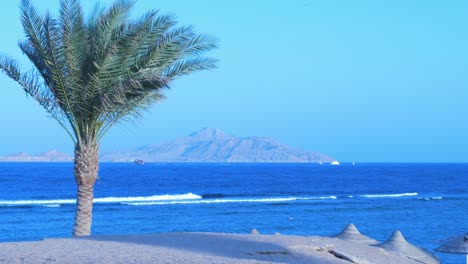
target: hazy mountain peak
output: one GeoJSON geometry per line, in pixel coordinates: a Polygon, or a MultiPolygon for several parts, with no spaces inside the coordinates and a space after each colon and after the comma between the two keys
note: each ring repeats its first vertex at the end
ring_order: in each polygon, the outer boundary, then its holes
{"type": "Polygon", "coordinates": [[[15,153],[9,156],[16,157],[28,157],[29,155],[28,153],[24,152],[19,152],[15,153]]]}
{"type": "Polygon", "coordinates": [[[226,134],[220,130],[216,128],[203,128],[189,135],[189,137],[192,137],[201,139],[205,139],[224,138],[228,137],[230,136],[226,134]]]}
{"type": "Polygon", "coordinates": [[[271,138],[263,137],[249,137],[243,138],[231,136],[216,128],[204,128],[185,137],[181,137],[174,140],[160,144],[154,144],[143,146],[132,151],[109,153],[102,156],[102,161],[132,161],[136,159],[141,159],[148,162],[330,162],[334,160],[326,155],[314,152],[309,152],[287,146],[271,138]]]}
{"type": "Polygon", "coordinates": [[[60,153],[56,150],[50,150],[50,151],[39,154],[39,155],[43,156],[41,155],[46,156],[51,156],[59,154],[62,154],[60,153]]]}

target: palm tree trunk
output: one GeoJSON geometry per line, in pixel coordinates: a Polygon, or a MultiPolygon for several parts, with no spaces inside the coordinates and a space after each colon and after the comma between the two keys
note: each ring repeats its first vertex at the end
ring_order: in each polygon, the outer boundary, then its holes
{"type": "Polygon", "coordinates": [[[96,143],[75,145],[75,153],[74,174],[78,189],[77,192],[77,205],[73,232],[73,236],[86,236],[91,234],[92,213],[93,205],[93,191],[95,182],[98,176],[99,147],[96,143]]]}

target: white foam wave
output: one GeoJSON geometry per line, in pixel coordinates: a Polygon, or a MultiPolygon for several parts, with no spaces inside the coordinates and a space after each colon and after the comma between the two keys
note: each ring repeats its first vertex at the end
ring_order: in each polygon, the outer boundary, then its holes
{"type": "MultiPolygon", "coordinates": [[[[136,197],[115,197],[95,198],[93,203],[114,203],[137,202],[145,202],[166,201],[187,200],[191,200],[202,199],[202,197],[198,195],[191,193],[187,193],[188,194],[166,195],[142,196],[136,197]]],[[[0,201],[0,206],[42,206],[55,207],[59,206],[63,204],[75,204],[77,200],[73,199],[56,199],[54,200],[8,200],[0,201]]]]}
{"type": "Polygon", "coordinates": [[[52,204],[48,205],[44,205],[44,207],[48,207],[53,208],[59,207],[62,205],[58,204],[52,204]]]}
{"type": "Polygon", "coordinates": [[[364,195],[360,195],[361,197],[370,198],[393,198],[409,196],[416,196],[419,194],[415,192],[411,193],[407,193],[393,194],[374,194],[364,195]]]}
{"type": "Polygon", "coordinates": [[[283,202],[303,200],[320,200],[337,199],[337,196],[325,196],[321,197],[293,197],[271,198],[263,198],[241,199],[214,199],[192,200],[171,201],[157,202],[141,202],[123,203],[127,205],[137,206],[160,205],[183,204],[202,204],[225,203],[268,203],[283,202]]]}
{"type": "Polygon", "coordinates": [[[75,199],[58,199],[56,200],[12,200],[0,201],[0,206],[24,206],[43,205],[45,206],[50,205],[71,204],[75,203],[75,199]]]}
{"type": "Polygon", "coordinates": [[[320,197],[312,197],[302,198],[298,198],[298,200],[326,200],[330,199],[335,200],[338,198],[335,196],[324,196],[320,197]]]}
{"type": "Polygon", "coordinates": [[[418,198],[418,200],[422,200],[426,201],[433,200],[440,200],[444,198],[442,197],[424,197],[422,198],[418,198]]]}
{"type": "Polygon", "coordinates": [[[143,197],[115,197],[99,198],[95,198],[94,201],[96,203],[113,203],[134,202],[138,202],[149,201],[147,202],[156,201],[162,201],[183,200],[187,200],[202,199],[202,196],[191,193],[186,193],[188,194],[174,195],[158,195],[143,197]]]}
{"type": "MultiPolygon", "coordinates": [[[[191,193],[185,193],[187,194],[165,195],[144,196],[128,197],[116,197],[94,198],[94,204],[115,204],[138,205],[152,205],[175,204],[197,204],[220,203],[271,203],[308,200],[333,200],[337,199],[337,196],[322,196],[300,197],[277,197],[255,198],[227,198],[205,199],[199,195],[191,193]]],[[[61,205],[76,204],[76,199],[54,199],[52,200],[0,200],[0,206],[33,206],[56,207],[60,207],[61,205]]]]}

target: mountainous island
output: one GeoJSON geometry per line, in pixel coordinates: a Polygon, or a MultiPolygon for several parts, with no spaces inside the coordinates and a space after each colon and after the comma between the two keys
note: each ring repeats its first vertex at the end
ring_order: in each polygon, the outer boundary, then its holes
{"type": "MultiPolygon", "coordinates": [[[[242,138],[229,135],[224,133],[218,129],[208,128],[204,128],[185,137],[183,137],[164,143],[147,145],[136,149],[124,150],[112,152],[105,152],[101,154],[101,161],[106,162],[132,162],[138,159],[147,162],[297,162],[328,163],[334,161],[334,159],[321,153],[313,152],[309,152],[287,146],[273,139],[265,137],[248,137],[242,138]]],[[[31,156],[25,153],[19,153],[7,156],[0,157],[0,161],[7,162],[68,162],[73,161],[73,156],[55,151],[51,151],[34,156],[31,156]]]]}
{"type": "Polygon", "coordinates": [[[31,155],[25,152],[21,152],[13,154],[6,156],[0,156],[0,162],[71,162],[75,159],[73,157],[67,154],[59,152],[55,150],[54,150],[47,152],[36,155],[31,155]]]}

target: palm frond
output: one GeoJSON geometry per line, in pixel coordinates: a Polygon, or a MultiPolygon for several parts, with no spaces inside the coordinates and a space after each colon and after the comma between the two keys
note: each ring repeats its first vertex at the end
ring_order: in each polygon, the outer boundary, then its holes
{"type": "Polygon", "coordinates": [[[114,76],[124,76],[127,70],[125,61],[134,51],[139,45],[139,41],[149,25],[151,24],[153,18],[158,13],[153,11],[147,14],[142,22],[137,24],[130,24],[125,27],[120,27],[114,35],[113,47],[109,48],[107,54],[101,59],[96,61],[93,66],[94,70],[89,75],[90,78],[88,84],[87,82],[88,89],[96,92],[98,88],[103,88],[112,86],[112,83],[120,81],[114,76]]]}
{"type": "Polygon", "coordinates": [[[34,70],[30,72],[22,73],[17,62],[10,58],[4,55],[0,55],[0,70],[20,85],[28,96],[30,96],[34,99],[64,128],[71,139],[75,142],[75,138],[71,129],[67,124],[66,116],[63,111],[52,92],[40,81],[39,74],[34,70]]]}
{"type": "Polygon", "coordinates": [[[20,6],[23,27],[25,31],[28,41],[20,42],[20,47],[22,50],[34,64],[44,80],[44,82],[50,90],[69,122],[73,128],[75,134],[79,140],[80,135],[76,117],[75,118],[73,109],[77,106],[76,101],[72,100],[72,94],[69,90],[69,84],[67,71],[63,64],[65,60],[63,54],[59,52],[63,47],[60,42],[52,41],[60,38],[60,33],[54,38],[49,33],[56,32],[57,22],[48,15],[43,16],[39,15],[37,11],[32,4],[30,0],[22,0],[20,6]]]}
{"type": "Polygon", "coordinates": [[[81,80],[82,82],[81,74],[83,69],[86,69],[86,61],[88,54],[87,31],[84,24],[84,18],[82,12],[82,8],[78,0],[62,0],[60,6],[60,21],[61,31],[59,35],[61,36],[62,44],[65,52],[64,54],[67,72],[67,74],[73,78],[70,85],[75,85],[82,86],[81,80]]]}
{"type": "Polygon", "coordinates": [[[96,21],[89,24],[89,35],[92,41],[91,40],[93,55],[99,59],[105,56],[105,54],[110,50],[108,50],[112,45],[112,39],[115,29],[119,27],[129,18],[131,10],[135,3],[135,0],[116,0],[112,6],[98,17],[96,17],[96,21]]]}
{"type": "Polygon", "coordinates": [[[16,62],[6,57],[0,57],[0,69],[21,85],[27,94],[39,102],[67,131],[79,143],[99,140],[114,124],[131,120],[138,117],[153,104],[164,98],[164,89],[168,88],[173,80],[193,72],[215,68],[217,61],[204,55],[218,46],[217,40],[210,36],[197,33],[192,26],[178,26],[174,15],[162,15],[156,10],[151,10],[137,19],[130,19],[130,12],[136,0],[117,0],[108,8],[101,8],[98,4],[87,19],[83,14],[80,0],[61,0],[58,19],[48,14],[40,15],[30,0],[21,0],[20,7],[22,23],[27,40],[19,42],[19,47],[32,63],[36,70],[25,73],[21,72],[16,62]]]}
{"type": "Polygon", "coordinates": [[[132,123],[135,119],[142,118],[142,113],[147,110],[153,105],[158,102],[160,102],[166,98],[164,94],[159,92],[151,91],[152,92],[143,93],[137,96],[131,98],[127,98],[123,103],[119,109],[114,112],[110,112],[103,117],[104,121],[103,122],[104,124],[100,132],[99,130],[98,139],[101,139],[115,124],[122,123],[132,123]]]}
{"type": "Polygon", "coordinates": [[[173,80],[174,79],[197,71],[208,70],[216,68],[216,63],[217,65],[218,60],[212,58],[200,57],[195,57],[193,58],[183,59],[175,62],[171,65],[167,67],[164,71],[162,75],[166,78],[173,80]]]}

